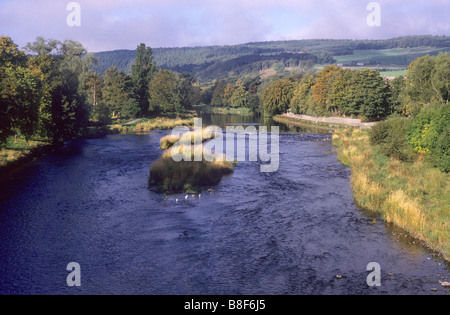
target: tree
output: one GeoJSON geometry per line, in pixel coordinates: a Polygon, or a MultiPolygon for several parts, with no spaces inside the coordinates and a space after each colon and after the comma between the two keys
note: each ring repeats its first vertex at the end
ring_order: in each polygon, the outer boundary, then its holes
{"type": "MultiPolygon", "coordinates": [[[[43,87],[40,100],[39,117],[39,122],[41,135],[47,137],[53,142],[58,143],[77,137],[83,128],[87,126],[89,115],[89,109],[86,103],[87,96],[83,88],[85,86],[80,79],[85,79],[93,60],[91,55],[86,55],[86,51],[80,43],[73,41],[66,41],[62,43],[56,41],[47,45],[52,48],[53,55],[50,55],[50,48],[46,49],[39,49],[37,55],[30,58],[30,65],[40,72],[40,81],[43,87]],[[53,43],[57,44],[54,48],[53,43]]],[[[52,42],[38,38],[37,42],[28,44],[27,47],[45,47],[45,43],[52,42]]]]}
{"type": "Polygon", "coordinates": [[[238,86],[235,90],[231,98],[230,103],[231,107],[235,108],[248,107],[249,97],[248,93],[244,86],[238,86]]]}
{"type": "Polygon", "coordinates": [[[180,101],[181,106],[186,109],[191,109],[193,105],[198,104],[201,98],[201,90],[198,86],[194,86],[195,82],[195,78],[189,74],[181,74],[176,76],[178,93],[180,101]]]}
{"type": "Polygon", "coordinates": [[[341,70],[331,77],[329,82],[328,91],[327,110],[328,110],[335,114],[341,115],[345,113],[345,109],[347,102],[347,97],[349,86],[350,79],[352,75],[351,70],[341,70]]]}
{"type": "Polygon", "coordinates": [[[390,83],[391,97],[389,101],[390,107],[390,111],[389,109],[390,114],[395,114],[402,115],[403,113],[403,104],[401,96],[402,92],[405,87],[405,79],[403,76],[399,76],[392,81],[390,83]]]}
{"type": "Polygon", "coordinates": [[[312,114],[314,110],[315,104],[312,95],[312,87],[316,84],[316,79],[314,75],[306,75],[300,82],[296,87],[293,93],[293,97],[292,97],[290,106],[293,113],[300,114],[312,114]]]}
{"type": "Polygon", "coordinates": [[[151,48],[142,43],[137,48],[136,60],[131,69],[135,92],[136,98],[139,104],[140,108],[140,114],[143,115],[147,114],[150,106],[149,101],[149,91],[148,87],[156,71],[156,64],[153,60],[153,54],[151,48]]]}
{"type": "Polygon", "coordinates": [[[211,101],[211,105],[219,107],[224,106],[223,98],[224,92],[225,89],[227,85],[226,84],[224,81],[219,81],[216,86],[213,92],[211,101]]]}
{"type": "Polygon", "coordinates": [[[224,92],[223,90],[222,100],[223,106],[228,107],[232,106],[231,105],[231,99],[235,90],[235,86],[233,84],[229,83],[225,86],[224,92]]]}
{"type": "Polygon", "coordinates": [[[131,102],[132,96],[132,92],[131,77],[122,72],[118,71],[116,65],[107,70],[104,77],[103,96],[103,100],[109,107],[112,113],[118,115],[123,114],[123,108],[126,103],[127,105],[127,109],[126,111],[128,115],[136,111],[130,108],[131,103],[132,104],[136,102],[131,102]]]}
{"type": "Polygon", "coordinates": [[[314,99],[317,105],[316,112],[320,115],[326,115],[328,112],[328,106],[327,102],[328,100],[329,84],[328,84],[332,77],[341,71],[343,71],[339,67],[333,66],[327,66],[317,75],[316,82],[312,89],[314,99]]]}
{"type": "Polygon", "coordinates": [[[290,106],[296,84],[294,80],[287,78],[289,79],[280,79],[276,81],[267,88],[262,95],[261,99],[264,112],[266,116],[275,116],[275,115],[287,112],[290,106]]]}
{"type": "Polygon", "coordinates": [[[99,74],[96,73],[89,70],[89,71],[86,75],[87,79],[85,81],[85,85],[83,90],[85,90],[88,98],[93,107],[97,106],[99,101],[102,97],[102,90],[103,82],[99,74]]]}
{"type": "Polygon", "coordinates": [[[403,90],[403,94],[405,107],[403,111],[406,116],[419,114],[421,109],[431,102],[434,98],[433,96],[434,92],[431,85],[431,81],[434,64],[433,58],[429,56],[424,56],[413,61],[408,68],[407,75],[407,79],[405,83],[405,89],[403,90]]]}
{"type": "Polygon", "coordinates": [[[17,45],[8,37],[0,37],[0,122],[0,143],[5,142],[8,137],[15,134],[20,133],[28,139],[35,134],[38,125],[39,115],[40,87],[39,71],[28,66],[27,60],[23,52],[19,51],[17,45]]]}
{"type": "Polygon", "coordinates": [[[360,73],[362,78],[359,82],[361,90],[361,94],[358,95],[365,95],[361,100],[361,107],[360,111],[363,116],[374,119],[377,119],[385,117],[390,113],[390,107],[389,103],[390,95],[390,91],[389,86],[385,80],[381,76],[378,71],[369,70],[365,70],[360,73]]]}
{"type": "Polygon", "coordinates": [[[390,106],[389,101],[391,96],[389,86],[376,70],[364,70],[362,71],[352,71],[352,75],[349,79],[349,84],[347,92],[344,110],[345,114],[356,115],[361,115],[369,118],[376,119],[384,117],[390,113],[390,106]]]}
{"type": "Polygon", "coordinates": [[[171,72],[167,70],[160,70],[155,76],[149,86],[149,112],[154,114],[162,112],[164,113],[177,112],[181,111],[181,106],[177,88],[177,83],[175,75],[171,72]]]}

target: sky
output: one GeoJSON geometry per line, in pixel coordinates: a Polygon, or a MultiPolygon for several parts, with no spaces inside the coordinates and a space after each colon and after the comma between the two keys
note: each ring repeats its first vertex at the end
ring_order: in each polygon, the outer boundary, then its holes
{"type": "Polygon", "coordinates": [[[95,52],[120,49],[135,49],[139,43],[144,43],[153,48],[241,44],[251,42],[279,40],[320,39],[384,39],[409,35],[450,35],[450,0],[317,0],[76,0],[0,0],[0,36],[10,36],[21,48],[38,37],[61,40],[70,39],[79,41],[91,52],[95,52]],[[68,15],[79,12],[80,26],[69,26],[67,21],[68,15]],[[381,26],[369,26],[367,19],[370,14],[379,14],[381,26]],[[78,2],[80,11],[67,11],[67,5],[71,2],[78,2]],[[375,12],[367,9],[370,2],[378,2],[380,10],[375,12]]]}

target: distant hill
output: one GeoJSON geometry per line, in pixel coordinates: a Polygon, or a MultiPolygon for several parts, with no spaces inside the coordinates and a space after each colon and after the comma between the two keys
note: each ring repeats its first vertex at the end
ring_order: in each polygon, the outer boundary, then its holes
{"type": "MultiPolygon", "coordinates": [[[[383,40],[300,40],[261,42],[238,45],[172,48],[160,48],[152,49],[158,68],[173,70],[177,72],[193,74],[200,81],[209,81],[215,79],[223,79],[233,76],[239,76],[247,74],[256,74],[272,67],[276,64],[282,64],[286,67],[294,68],[299,67],[308,67],[319,64],[347,63],[352,66],[362,62],[366,65],[397,66],[405,67],[413,60],[426,54],[435,55],[443,51],[450,51],[450,36],[409,36],[383,40]]],[[[136,50],[116,50],[118,51],[100,52],[95,54],[99,61],[96,71],[103,74],[109,67],[116,65],[119,69],[129,73],[136,56],[136,50]]]]}

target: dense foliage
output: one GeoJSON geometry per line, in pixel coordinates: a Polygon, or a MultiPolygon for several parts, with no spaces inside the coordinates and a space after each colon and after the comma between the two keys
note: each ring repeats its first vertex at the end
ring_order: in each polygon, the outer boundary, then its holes
{"type": "MultiPolygon", "coordinates": [[[[261,70],[272,68],[277,64],[286,67],[294,67],[309,68],[315,64],[332,64],[336,62],[332,56],[352,55],[354,51],[363,50],[404,49],[419,47],[425,47],[446,48],[450,47],[450,38],[446,36],[409,36],[383,40],[297,40],[250,43],[241,45],[173,48],[158,48],[153,50],[154,59],[160,68],[193,75],[199,82],[210,81],[216,79],[225,79],[232,75],[256,74],[261,70]]],[[[97,71],[102,73],[115,64],[118,68],[126,73],[131,73],[131,66],[136,58],[136,51],[126,50],[118,50],[119,51],[101,52],[96,54],[99,60],[97,71]]],[[[406,66],[414,59],[425,54],[408,57],[397,58],[401,65],[406,66]]],[[[368,63],[375,65],[379,64],[381,60],[369,60],[368,63]]]]}
{"type": "Polygon", "coordinates": [[[26,46],[27,55],[8,37],[0,37],[0,144],[5,143],[8,138],[15,135],[28,139],[34,138],[46,139],[57,144],[87,134],[90,125],[105,125],[111,123],[112,118],[133,118],[162,113],[182,112],[200,102],[201,92],[194,79],[188,75],[179,75],[166,70],[157,72],[151,48],[139,44],[131,75],[125,73],[114,66],[106,70],[103,76],[91,70],[96,65],[96,59],[78,42],[67,40],[63,42],[39,38],[26,46]]]}
{"type": "Polygon", "coordinates": [[[398,99],[403,100],[403,105],[398,107],[404,115],[409,115],[409,119],[399,117],[390,119],[375,126],[371,131],[371,144],[379,146],[384,154],[402,160],[411,160],[413,151],[426,157],[437,167],[445,172],[450,172],[450,107],[448,103],[449,99],[450,75],[448,71],[450,62],[450,54],[442,54],[435,57],[428,56],[420,58],[411,64],[408,71],[407,78],[403,84],[404,88],[400,90],[398,99]]]}

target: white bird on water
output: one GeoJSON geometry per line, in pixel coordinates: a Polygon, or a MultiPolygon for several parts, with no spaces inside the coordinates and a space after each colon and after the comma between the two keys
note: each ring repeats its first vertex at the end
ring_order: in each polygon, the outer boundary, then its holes
{"type": "Polygon", "coordinates": [[[179,200],[180,199],[176,199],[176,203],[178,204],[179,200]]]}
{"type": "Polygon", "coordinates": [[[188,200],[189,196],[187,194],[185,197],[185,200],[188,200]]]}

